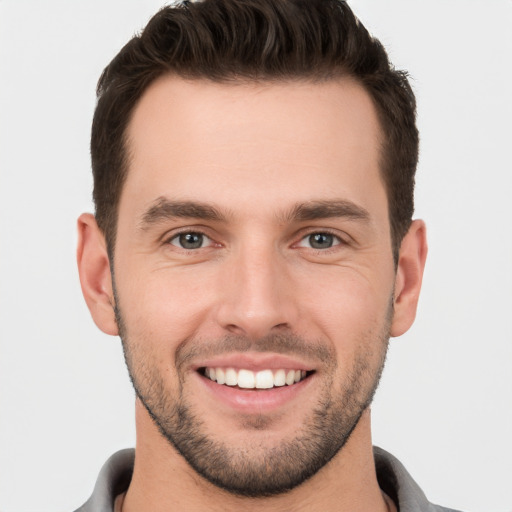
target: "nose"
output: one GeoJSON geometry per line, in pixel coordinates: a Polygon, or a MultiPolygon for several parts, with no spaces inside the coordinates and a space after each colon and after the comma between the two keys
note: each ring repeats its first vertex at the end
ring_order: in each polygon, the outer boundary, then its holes
{"type": "Polygon", "coordinates": [[[247,250],[234,256],[226,265],[226,270],[223,274],[218,312],[218,322],[225,331],[253,339],[261,338],[273,332],[294,328],[298,315],[294,294],[293,281],[287,270],[285,260],[274,250],[247,250]]]}

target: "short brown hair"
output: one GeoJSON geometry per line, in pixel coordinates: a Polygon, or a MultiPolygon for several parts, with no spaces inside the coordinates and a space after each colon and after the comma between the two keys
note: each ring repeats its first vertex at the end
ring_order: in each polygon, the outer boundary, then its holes
{"type": "Polygon", "coordinates": [[[92,127],[91,151],[94,180],[94,198],[97,222],[105,235],[110,253],[114,250],[119,200],[129,164],[125,139],[126,129],[136,104],[151,82],[168,72],[189,79],[205,79],[218,82],[307,80],[319,82],[346,76],[353,78],[365,88],[375,104],[383,135],[380,167],[387,191],[392,243],[396,260],[402,239],[410,225],[414,208],[414,178],[418,156],[418,133],[415,122],[416,104],[406,73],[393,68],[381,43],[370,35],[345,2],[338,0],[202,0],[163,8],[149,22],[141,34],[132,38],[103,71],[97,87],[98,100],[92,127]]]}

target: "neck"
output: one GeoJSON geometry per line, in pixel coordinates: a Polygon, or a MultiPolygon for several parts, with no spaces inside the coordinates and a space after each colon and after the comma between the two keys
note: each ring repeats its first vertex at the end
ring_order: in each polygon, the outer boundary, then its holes
{"type": "Polygon", "coordinates": [[[278,496],[259,498],[250,498],[235,496],[215,486],[196,473],[183,458],[160,434],[142,406],[137,403],[137,439],[134,471],[132,480],[123,502],[122,512],[162,512],[170,509],[196,511],[228,512],[242,509],[249,512],[264,508],[269,512],[287,510],[315,512],[345,511],[356,512],[370,511],[389,512],[389,504],[379,487],[376,476],[371,440],[369,411],[365,412],[342,450],[314,476],[293,490],[278,496]]]}

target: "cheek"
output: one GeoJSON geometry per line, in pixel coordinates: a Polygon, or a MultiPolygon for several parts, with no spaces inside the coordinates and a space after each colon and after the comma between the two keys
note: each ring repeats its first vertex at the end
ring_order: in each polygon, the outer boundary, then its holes
{"type": "Polygon", "coordinates": [[[337,272],[331,272],[324,276],[317,275],[308,283],[303,281],[300,287],[300,294],[304,297],[301,304],[307,304],[307,310],[303,311],[303,319],[315,324],[320,331],[317,335],[324,337],[332,342],[338,352],[353,353],[362,342],[367,343],[382,337],[382,332],[389,328],[390,314],[390,303],[393,289],[392,282],[392,273],[388,273],[387,277],[381,278],[386,274],[371,277],[353,269],[337,269],[337,272]]]}
{"type": "Polygon", "coordinates": [[[131,273],[130,278],[116,280],[117,289],[121,310],[127,331],[131,339],[143,339],[154,346],[162,345],[172,353],[176,346],[186,338],[196,334],[199,327],[203,322],[210,302],[203,283],[198,279],[190,279],[187,272],[172,272],[168,270],[161,270],[142,274],[135,276],[131,273]]]}

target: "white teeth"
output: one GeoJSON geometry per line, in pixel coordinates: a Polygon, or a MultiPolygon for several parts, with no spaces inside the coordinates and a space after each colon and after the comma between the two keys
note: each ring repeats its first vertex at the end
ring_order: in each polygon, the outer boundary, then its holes
{"type": "Polygon", "coordinates": [[[249,370],[241,369],[238,373],[238,385],[240,388],[251,389],[255,387],[255,373],[249,370]]]}
{"type": "Polygon", "coordinates": [[[264,370],[256,373],[255,378],[255,387],[259,389],[268,389],[274,387],[274,378],[271,370],[264,370]]]}
{"type": "Polygon", "coordinates": [[[286,385],[292,385],[306,378],[307,374],[306,370],[283,370],[285,369],[272,370],[268,369],[255,372],[245,369],[236,370],[233,368],[222,368],[206,367],[204,373],[205,376],[219,384],[224,384],[230,386],[236,386],[246,389],[269,389],[275,387],[280,387],[286,385]]]}
{"type": "Polygon", "coordinates": [[[238,376],[236,371],[232,368],[228,368],[226,371],[225,376],[225,384],[229,386],[236,386],[238,383],[238,376]]]}
{"type": "Polygon", "coordinates": [[[274,386],[284,386],[286,383],[286,375],[284,370],[282,369],[276,371],[273,377],[274,382],[274,386]]]}
{"type": "Polygon", "coordinates": [[[221,368],[217,368],[215,371],[216,377],[215,381],[216,380],[218,384],[225,384],[226,382],[226,376],[224,370],[221,368]]]}

